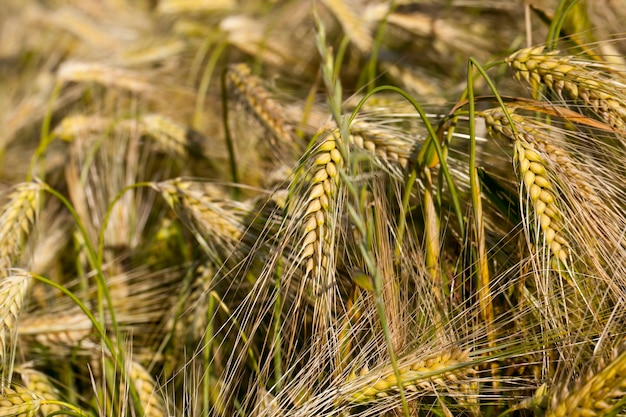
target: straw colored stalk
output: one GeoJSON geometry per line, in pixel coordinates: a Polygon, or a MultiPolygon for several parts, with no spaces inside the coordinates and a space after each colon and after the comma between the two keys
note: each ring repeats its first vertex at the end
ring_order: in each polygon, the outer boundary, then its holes
{"type": "Polygon", "coordinates": [[[222,11],[236,8],[235,0],[160,0],[156,9],[158,14],[170,14],[208,12],[222,11]]]}
{"type": "MultiPolygon", "coordinates": [[[[226,36],[229,43],[245,53],[272,66],[281,67],[292,63],[296,66],[301,63],[295,61],[293,57],[295,50],[292,45],[285,43],[292,38],[288,36],[280,36],[281,31],[272,33],[271,29],[267,23],[263,21],[254,19],[241,13],[240,15],[231,15],[221,20],[219,28],[226,36]]],[[[276,27],[276,22],[273,22],[274,28],[276,27]]]]}
{"type": "Polygon", "coordinates": [[[482,54],[493,49],[493,44],[482,30],[477,31],[475,26],[461,25],[458,18],[444,19],[444,15],[424,13],[417,11],[408,12],[404,11],[395,11],[389,15],[389,6],[374,5],[367,10],[368,17],[380,23],[385,20],[392,26],[399,28],[420,38],[427,38],[436,46],[434,50],[443,53],[450,53],[456,50],[463,51],[465,56],[482,54]]]}
{"type": "Polygon", "coordinates": [[[574,56],[560,56],[557,51],[548,52],[541,47],[520,50],[506,59],[509,64],[516,72],[514,76],[518,79],[524,79],[535,88],[544,85],[562,97],[564,91],[572,98],[592,110],[604,121],[611,126],[622,131],[626,131],[626,83],[623,77],[616,68],[611,68],[609,64],[586,61],[574,56]]]}
{"type": "Polygon", "coordinates": [[[10,267],[17,259],[21,253],[22,246],[30,233],[31,228],[35,221],[39,207],[39,193],[42,185],[32,182],[17,185],[2,209],[0,213],[0,275],[5,275],[5,269],[10,267]]]}
{"type": "Polygon", "coordinates": [[[537,137],[539,132],[533,129],[528,129],[523,116],[511,114],[514,125],[514,130],[509,124],[508,120],[500,109],[493,109],[481,113],[488,127],[493,130],[514,141],[515,154],[514,161],[524,190],[530,199],[533,207],[533,211],[537,219],[539,228],[543,234],[545,243],[553,257],[566,264],[570,256],[570,250],[571,246],[566,238],[563,228],[562,213],[558,206],[553,183],[549,173],[548,156],[537,148],[537,137]]]}
{"type": "Polygon", "coordinates": [[[551,406],[545,417],[582,417],[615,415],[624,409],[623,399],[626,388],[626,350],[618,356],[608,365],[570,392],[559,398],[554,398],[551,406]]]}
{"type": "Polygon", "coordinates": [[[107,30],[106,27],[86,14],[75,8],[63,7],[53,12],[43,13],[39,16],[39,24],[48,25],[58,30],[65,31],[73,35],[96,50],[113,50],[120,47],[121,39],[115,37],[116,32],[111,30],[107,30]]]}
{"type": "Polygon", "coordinates": [[[18,319],[22,308],[25,294],[32,278],[28,273],[17,273],[13,275],[3,279],[0,283],[0,360],[2,367],[2,379],[1,383],[3,387],[6,382],[10,383],[12,374],[17,340],[18,319]]]}
{"type": "Polygon", "coordinates": [[[58,71],[58,79],[62,82],[75,82],[96,83],[104,86],[117,88],[140,94],[145,93],[149,93],[155,91],[153,83],[147,81],[145,75],[134,71],[114,67],[99,63],[73,62],[69,61],[62,64],[58,71]]]}
{"type": "Polygon", "coordinates": [[[371,370],[364,368],[357,374],[352,372],[345,385],[339,389],[341,398],[346,401],[358,403],[374,401],[378,398],[384,398],[397,393],[401,384],[404,391],[413,392],[432,392],[436,390],[447,390],[453,384],[457,384],[463,379],[475,373],[469,360],[469,350],[464,350],[454,347],[426,357],[411,357],[401,361],[398,365],[400,380],[397,379],[393,368],[390,364],[382,368],[371,370]]]}
{"type": "Polygon", "coordinates": [[[156,62],[176,62],[176,56],[182,53],[186,48],[186,43],[180,39],[156,38],[151,40],[147,43],[132,47],[124,51],[122,61],[123,65],[135,65],[148,64],[156,62]]]}

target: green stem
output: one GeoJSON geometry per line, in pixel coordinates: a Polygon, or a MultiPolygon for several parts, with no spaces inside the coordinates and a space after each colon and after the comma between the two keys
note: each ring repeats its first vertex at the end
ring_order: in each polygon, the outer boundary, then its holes
{"type": "Polygon", "coordinates": [[[567,15],[572,9],[576,4],[579,0],[561,0],[558,5],[551,23],[547,37],[546,44],[549,46],[550,50],[555,50],[557,47],[559,38],[563,24],[567,15]]]}
{"type": "Polygon", "coordinates": [[[93,417],[92,415],[86,412],[71,404],[61,401],[49,399],[45,399],[41,401],[41,406],[48,405],[56,405],[64,408],[65,409],[54,413],[48,414],[48,416],[59,415],[72,415],[78,417],[93,417]]]}
{"type": "MultiPolygon", "coordinates": [[[[221,96],[222,104],[223,124],[226,144],[227,146],[229,158],[229,165],[232,179],[234,184],[239,184],[239,179],[237,169],[236,157],[233,140],[230,132],[228,110],[228,95],[226,78],[227,74],[227,69],[225,69],[222,74],[221,96]]],[[[233,198],[238,201],[240,193],[239,187],[232,187],[233,198]]]]}
{"type": "Polygon", "coordinates": [[[55,85],[47,105],[46,112],[43,119],[41,132],[40,135],[40,142],[31,160],[26,180],[30,182],[35,175],[35,170],[38,162],[40,166],[40,173],[39,171],[38,176],[43,182],[45,174],[45,170],[43,165],[45,152],[52,139],[50,132],[52,117],[55,103],[59,96],[63,85],[61,82],[57,82],[55,85]]]}
{"type": "Polygon", "coordinates": [[[402,203],[400,212],[398,216],[398,226],[397,237],[394,252],[394,261],[397,265],[401,258],[401,250],[407,221],[406,218],[406,214],[408,211],[412,189],[417,179],[417,170],[413,167],[405,184],[405,190],[402,199],[402,203]]]}
{"type": "MultiPolygon", "coordinates": [[[[209,301],[207,311],[207,324],[204,336],[203,357],[205,376],[203,386],[203,404],[209,405],[210,403],[211,373],[212,353],[212,347],[214,335],[213,322],[213,318],[215,306],[215,298],[209,295],[209,301]]],[[[207,405],[206,409],[207,417],[210,415],[210,409],[207,405]]]]}
{"type": "Polygon", "coordinates": [[[376,76],[376,71],[378,63],[378,58],[379,52],[382,42],[382,38],[388,22],[388,16],[394,12],[397,6],[395,0],[391,0],[389,7],[381,22],[377,27],[375,39],[372,48],[371,57],[367,65],[367,75],[368,73],[367,84],[368,92],[372,91],[374,87],[374,80],[376,76]]]}
{"type": "MultiPolygon", "coordinates": [[[[369,98],[375,94],[382,91],[391,91],[399,94],[411,103],[420,116],[429,134],[422,146],[422,151],[425,151],[429,146],[433,146],[440,163],[443,174],[449,189],[450,196],[459,225],[459,232],[463,241],[465,231],[463,215],[459,198],[448,166],[445,159],[442,147],[438,140],[438,136],[426,114],[420,105],[405,91],[395,86],[381,86],[375,88],[364,96],[357,105],[348,121],[348,125],[352,123],[358,112],[369,98]]],[[[424,161],[418,156],[417,165],[423,165],[424,161]]]]}
{"type": "Polygon", "coordinates": [[[228,44],[226,41],[221,41],[216,47],[210,56],[202,76],[196,97],[196,101],[193,119],[193,127],[197,129],[201,128],[201,119],[204,114],[204,109],[206,97],[206,93],[210,84],[214,70],[217,65],[218,61],[228,44]]]}
{"type": "MultiPolygon", "coordinates": [[[[115,363],[122,373],[125,378],[126,376],[124,361],[121,352],[116,350],[116,347],[111,339],[107,336],[106,331],[100,322],[96,318],[82,301],[74,294],[65,287],[49,279],[31,272],[31,276],[35,279],[47,285],[54,287],[70,298],[83,312],[88,318],[105,344],[115,363]]],[[[138,415],[143,415],[143,411],[138,393],[132,383],[129,384],[130,392],[137,410],[138,415]]]]}
{"type": "MultiPolygon", "coordinates": [[[[88,261],[90,265],[96,273],[96,278],[98,297],[98,314],[101,323],[105,323],[104,307],[102,303],[102,298],[106,299],[107,304],[114,333],[117,339],[117,350],[105,333],[104,328],[97,324],[94,316],[89,313],[88,315],[94,326],[100,329],[99,332],[115,362],[123,376],[128,380],[124,365],[124,352],[115,313],[111,296],[103,273],[101,259],[94,249],[92,245],[87,231],[82,223],[78,214],[70,202],[61,194],[46,184],[44,184],[44,190],[59,199],[68,210],[73,218],[76,225],[84,241],[88,261]]],[[[143,412],[139,396],[133,384],[129,384],[132,398],[136,408],[141,416],[143,412]]],[[[74,301],[78,300],[75,296],[63,288],[63,292],[71,296],[74,301]]],[[[55,287],[59,288],[58,284],[53,283],[55,287]]],[[[85,311],[86,307],[83,309],[84,305],[80,308],[85,311]]],[[[46,280],[51,283],[52,281],[46,280]]]]}

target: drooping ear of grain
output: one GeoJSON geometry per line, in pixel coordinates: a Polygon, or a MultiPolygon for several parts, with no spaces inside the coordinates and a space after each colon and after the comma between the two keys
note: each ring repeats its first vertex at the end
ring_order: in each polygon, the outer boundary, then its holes
{"type": "Polygon", "coordinates": [[[277,101],[272,99],[269,94],[263,87],[258,77],[252,75],[249,67],[244,64],[230,65],[227,75],[227,81],[238,98],[244,102],[246,107],[254,116],[278,141],[278,145],[287,145],[298,148],[301,147],[295,134],[293,127],[283,116],[286,112],[282,105],[277,101]]]}
{"type": "Polygon", "coordinates": [[[55,352],[67,352],[80,346],[83,348],[91,347],[89,342],[86,340],[93,331],[93,324],[85,314],[81,311],[74,311],[76,312],[63,314],[31,315],[26,314],[20,321],[19,332],[19,337],[29,342],[35,341],[38,343],[51,349],[55,352]]]}
{"type": "Polygon", "coordinates": [[[329,224],[329,206],[336,197],[337,188],[340,179],[337,169],[343,167],[344,163],[343,158],[336,143],[340,140],[344,142],[352,149],[366,152],[381,160],[389,169],[399,173],[406,168],[409,159],[413,151],[414,143],[395,137],[388,131],[362,121],[356,121],[350,126],[348,138],[342,138],[340,132],[336,129],[331,129],[320,134],[318,142],[312,153],[311,181],[303,223],[304,227],[304,247],[302,256],[305,261],[306,271],[321,270],[326,270],[327,258],[322,253],[328,250],[326,242],[329,224]]]}
{"type": "Polygon", "coordinates": [[[194,136],[194,132],[175,120],[157,113],[150,113],[134,118],[120,120],[99,116],[91,116],[83,114],[76,114],[65,117],[53,130],[53,135],[66,142],[73,142],[82,137],[94,135],[107,135],[114,132],[118,134],[128,136],[137,131],[143,135],[153,138],[157,147],[180,158],[201,156],[201,145],[194,136]]]}
{"type": "Polygon", "coordinates": [[[18,325],[19,316],[21,311],[25,295],[31,280],[31,276],[24,272],[4,278],[0,281],[0,357],[2,368],[2,377],[1,386],[3,387],[11,381],[17,341],[18,325]]]}
{"type": "Polygon", "coordinates": [[[30,232],[32,226],[36,219],[39,208],[39,196],[41,185],[33,182],[19,184],[10,195],[8,200],[3,207],[0,213],[0,276],[5,275],[7,269],[17,260],[21,253],[22,248],[30,232]]]}
{"type": "Polygon", "coordinates": [[[31,391],[25,388],[17,386],[12,387],[14,388],[5,387],[0,395],[0,416],[19,416],[34,417],[40,409],[43,398],[31,391]]]}
{"type": "Polygon", "coordinates": [[[61,82],[73,82],[96,83],[108,87],[118,88],[141,94],[152,92],[154,91],[154,85],[149,82],[142,74],[135,71],[120,68],[100,63],[78,62],[65,62],[60,67],[58,71],[58,77],[61,82]]]}
{"type": "Polygon", "coordinates": [[[391,364],[379,369],[370,370],[364,369],[360,371],[358,376],[354,372],[350,377],[345,386],[340,388],[341,397],[346,401],[359,403],[374,401],[378,398],[384,398],[397,393],[400,384],[406,392],[430,392],[440,389],[444,391],[452,385],[465,382],[458,382],[474,373],[469,356],[469,350],[463,350],[456,348],[451,348],[429,356],[408,358],[398,364],[400,380],[397,379],[391,364]]]}
{"type": "Polygon", "coordinates": [[[158,183],[153,183],[153,188],[160,192],[169,206],[177,212],[183,220],[188,220],[187,225],[199,232],[195,235],[203,248],[212,254],[230,252],[237,244],[243,236],[245,229],[243,218],[251,209],[247,204],[227,200],[224,195],[217,187],[213,187],[208,184],[202,184],[180,179],[175,179],[158,183]]]}
{"type": "Polygon", "coordinates": [[[359,49],[367,53],[371,50],[373,40],[366,21],[356,8],[343,0],[323,0],[322,2],[335,16],[341,25],[346,35],[355,45],[359,49]]]}
{"type": "Polygon", "coordinates": [[[302,222],[303,226],[302,230],[303,236],[301,258],[307,273],[312,273],[316,276],[324,276],[329,265],[332,227],[331,215],[336,198],[339,179],[338,167],[343,167],[343,158],[337,146],[337,141],[341,140],[339,132],[331,130],[320,133],[318,142],[313,150],[310,158],[311,162],[310,185],[306,193],[305,208],[302,222]]]}
{"type": "Polygon", "coordinates": [[[156,388],[156,384],[154,379],[143,366],[132,360],[130,367],[129,378],[136,389],[143,408],[144,414],[147,417],[163,417],[167,415],[163,398],[156,388]]]}
{"type": "Polygon", "coordinates": [[[609,65],[591,61],[585,61],[575,56],[560,56],[557,51],[549,52],[545,51],[543,47],[522,49],[506,59],[509,64],[516,72],[515,76],[519,79],[523,79],[530,83],[534,88],[543,85],[557,93],[562,99],[565,92],[578,103],[582,104],[585,109],[592,110],[601,119],[609,125],[623,132],[626,132],[626,89],[623,76],[619,71],[609,65]]]}
{"type": "Polygon", "coordinates": [[[417,143],[401,137],[398,133],[388,130],[374,123],[370,123],[362,120],[357,119],[350,125],[350,134],[349,143],[354,149],[366,151],[373,154],[388,167],[393,172],[397,172],[406,169],[409,161],[415,151],[417,143]],[[392,168],[395,164],[396,168],[392,168]]]}
{"type": "Polygon", "coordinates": [[[508,120],[500,109],[482,112],[488,127],[500,133],[514,142],[514,161],[517,168],[517,173],[524,190],[529,199],[531,204],[546,245],[553,257],[567,265],[570,254],[570,245],[566,238],[563,228],[562,212],[558,205],[555,193],[555,188],[550,177],[546,161],[547,157],[537,149],[535,140],[536,132],[527,129],[522,116],[512,114],[513,127],[510,126],[508,120]]]}
{"type": "MultiPolygon", "coordinates": [[[[47,375],[27,366],[21,366],[17,369],[28,390],[45,400],[59,401],[60,399],[59,392],[52,383],[47,375]]],[[[60,411],[62,406],[52,403],[47,403],[44,401],[40,408],[43,415],[46,416],[60,411]]]]}
{"type": "Polygon", "coordinates": [[[582,383],[563,396],[555,396],[545,417],[579,417],[616,415],[624,409],[624,393],[626,389],[626,350],[618,356],[609,364],[582,383]]]}
{"type": "Polygon", "coordinates": [[[214,273],[214,271],[210,264],[200,265],[194,272],[194,276],[187,290],[184,295],[184,302],[175,314],[168,318],[166,326],[168,331],[174,332],[176,340],[173,341],[176,347],[182,348],[185,343],[191,342],[191,346],[194,346],[202,340],[206,330],[208,320],[207,313],[211,289],[210,286],[214,273]]]}

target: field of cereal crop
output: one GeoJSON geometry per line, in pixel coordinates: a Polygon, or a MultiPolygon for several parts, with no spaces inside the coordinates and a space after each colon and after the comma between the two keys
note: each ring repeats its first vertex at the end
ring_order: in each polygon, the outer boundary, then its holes
{"type": "Polygon", "coordinates": [[[626,0],[1,0],[0,9],[0,416],[162,417],[467,416],[601,417],[626,415],[626,71],[626,0]]]}

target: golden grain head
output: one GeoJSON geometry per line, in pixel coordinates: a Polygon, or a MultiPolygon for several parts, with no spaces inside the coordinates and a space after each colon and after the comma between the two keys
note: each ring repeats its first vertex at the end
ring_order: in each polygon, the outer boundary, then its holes
{"type": "Polygon", "coordinates": [[[474,372],[469,355],[470,351],[457,348],[452,348],[430,356],[414,357],[407,358],[398,364],[398,376],[391,365],[371,370],[364,368],[357,374],[353,373],[348,379],[346,387],[339,390],[347,401],[360,403],[372,401],[378,398],[385,398],[397,392],[400,384],[405,391],[412,392],[427,392],[435,390],[445,390],[474,372]]]}
{"type": "Polygon", "coordinates": [[[39,201],[41,185],[37,183],[31,182],[29,183],[23,183],[15,187],[8,200],[3,207],[0,213],[0,263],[0,268],[4,269],[9,267],[19,256],[23,245],[36,219],[39,208],[39,201]]]}
{"type": "Polygon", "coordinates": [[[159,391],[158,392],[154,378],[150,374],[142,365],[134,361],[130,365],[129,377],[136,389],[143,409],[146,417],[163,417],[167,415],[163,399],[159,391]]]}
{"type": "MultiPolygon", "coordinates": [[[[57,388],[52,383],[50,379],[47,375],[28,366],[21,366],[15,370],[17,370],[25,384],[27,389],[44,400],[60,401],[60,394],[57,388]]],[[[61,406],[55,403],[43,401],[40,408],[42,413],[46,416],[61,410],[61,406]]]]}
{"type": "Polygon", "coordinates": [[[572,417],[605,416],[612,415],[623,410],[624,391],[626,387],[626,353],[622,353],[596,373],[591,375],[587,380],[579,384],[564,396],[554,396],[552,403],[546,415],[548,417],[572,417]]]}
{"type": "Polygon", "coordinates": [[[15,273],[9,277],[3,278],[0,282],[0,357],[2,368],[2,385],[11,381],[15,351],[17,343],[17,334],[20,314],[22,309],[25,295],[32,279],[29,273],[15,273]]]}
{"type": "Polygon", "coordinates": [[[548,164],[549,156],[539,150],[537,144],[543,142],[545,135],[527,123],[523,116],[518,115],[510,111],[510,115],[513,125],[511,126],[504,114],[499,108],[482,113],[489,128],[514,141],[514,160],[520,181],[527,196],[537,222],[538,229],[542,231],[545,243],[554,257],[566,264],[570,258],[570,245],[566,239],[563,224],[562,211],[557,204],[556,188],[553,184],[551,169],[548,164]]]}
{"type": "Polygon", "coordinates": [[[40,409],[43,398],[28,389],[18,386],[14,386],[13,388],[5,387],[0,397],[0,416],[25,416],[30,417],[35,416],[40,409]]]}
{"type": "Polygon", "coordinates": [[[335,130],[320,132],[318,143],[313,148],[311,156],[310,176],[305,198],[303,202],[304,212],[302,223],[303,241],[300,255],[307,272],[313,272],[316,276],[324,274],[329,262],[331,240],[331,212],[336,196],[339,179],[338,167],[343,166],[343,158],[337,147],[340,133],[335,130]]]}
{"type": "Polygon", "coordinates": [[[573,56],[560,56],[557,51],[546,52],[543,47],[524,49],[515,53],[506,59],[515,72],[515,78],[528,81],[534,89],[544,85],[562,97],[565,92],[575,100],[582,103],[610,126],[622,131],[626,131],[626,97],[623,79],[619,72],[614,72],[607,65],[585,61],[573,56]]]}
{"type": "Polygon", "coordinates": [[[238,99],[244,102],[246,108],[270,133],[275,139],[274,144],[281,146],[287,146],[301,148],[299,138],[296,137],[292,122],[283,117],[287,112],[283,105],[271,98],[270,93],[264,88],[262,83],[259,78],[251,74],[250,68],[244,64],[238,64],[230,67],[226,77],[232,89],[238,99]]]}

